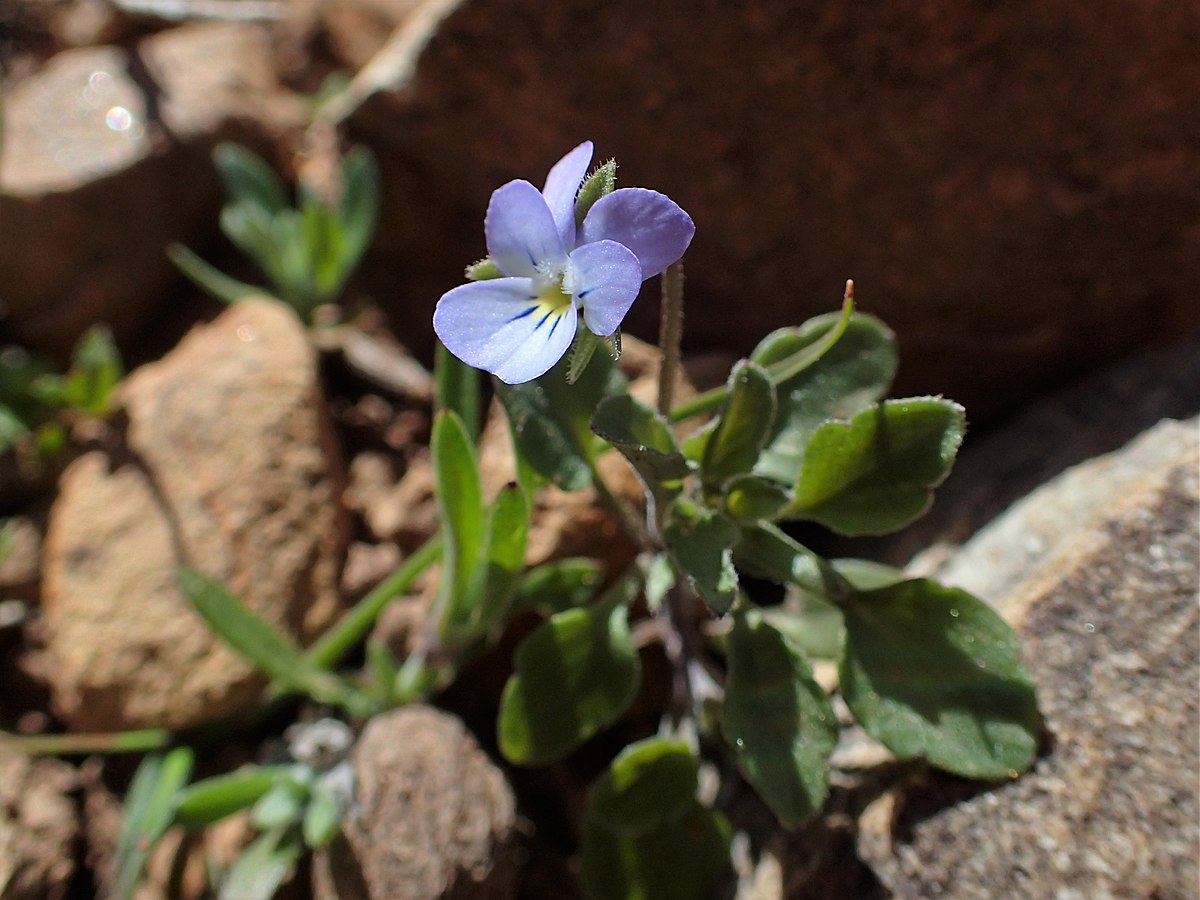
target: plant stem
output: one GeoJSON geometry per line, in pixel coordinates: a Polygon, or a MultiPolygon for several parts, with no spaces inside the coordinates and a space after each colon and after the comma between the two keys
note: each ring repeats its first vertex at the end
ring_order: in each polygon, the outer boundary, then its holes
{"type": "Polygon", "coordinates": [[[145,729],[111,733],[17,735],[5,733],[0,734],[0,744],[30,755],[57,755],[151,751],[165,748],[171,743],[172,733],[164,728],[145,729]]]}
{"type": "Polygon", "coordinates": [[[681,259],[668,267],[663,273],[661,279],[661,312],[659,342],[662,356],[658,384],[657,409],[665,416],[669,415],[674,397],[674,389],[680,364],[680,354],[683,322],[683,286],[684,282],[683,265],[681,259]]]}

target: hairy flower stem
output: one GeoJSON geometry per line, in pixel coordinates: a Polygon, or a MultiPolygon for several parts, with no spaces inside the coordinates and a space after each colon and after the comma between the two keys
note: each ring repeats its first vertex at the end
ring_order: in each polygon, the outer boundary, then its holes
{"type": "Polygon", "coordinates": [[[669,266],[661,275],[661,310],[659,342],[662,355],[659,375],[657,405],[658,411],[665,416],[669,416],[674,398],[674,389],[680,363],[680,351],[683,322],[683,289],[684,277],[682,260],[669,266]]]}

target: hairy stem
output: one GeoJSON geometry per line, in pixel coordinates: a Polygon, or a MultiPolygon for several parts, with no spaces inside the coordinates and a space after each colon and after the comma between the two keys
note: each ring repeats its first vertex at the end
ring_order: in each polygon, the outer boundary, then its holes
{"type": "Polygon", "coordinates": [[[662,297],[659,341],[662,354],[658,385],[657,408],[664,416],[669,416],[674,397],[674,389],[680,364],[680,350],[683,322],[683,288],[684,278],[682,261],[677,261],[664,271],[661,278],[662,297]]]}

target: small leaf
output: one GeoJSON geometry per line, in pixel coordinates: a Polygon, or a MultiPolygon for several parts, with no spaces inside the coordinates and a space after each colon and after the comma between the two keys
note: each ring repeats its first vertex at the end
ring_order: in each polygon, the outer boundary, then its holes
{"type": "Polygon", "coordinates": [[[773,424],[776,402],[774,384],[764,368],[754,363],[743,360],[735,365],[730,374],[727,385],[728,392],[715,430],[706,444],[701,470],[704,483],[711,488],[719,488],[728,478],[748,472],[755,464],[773,424]]]}
{"type": "Polygon", "coordinates": [[[581,864],[581,877],[588,894],[597,900],[703,900],[722,895],[720,889],[732,873],[729,851],[732,831],[726,818],[694,801],[672,822],[634,836],[621,835],[606,828],[594,816],[585,820],[581,864]]]}
{"type": "Polygon", "coordinates": [[[245,849],[231,867],[222,884],[217,900],[270,900],[275,897],[279,887],[297,862],[303,850],[299,829],[293,827],[277,829],[262,834],[245,849]]]}
{"type": "Polygon", "coordinates": [[[786,508],[790,500],[790,494],[775,482],[758,475],[738,475],[726,481],[724,502],[725,510],[731,517],[740,522],[752,523],[763,519],[770,520],[786,508]]]}
{"type": "Polygon", "coordinates": [[[626,394],[605,398],[597,408],[591,422],[591,430],[614,447],[630,462],[661,508],[681,489],[681,481],[690,471],[690,465],[678,450],[673,435],[664,418],[657,412],[626,394]]]}
{"type": "Polygon", "coordinates": [[[718,512],[680,499],[670,506],[662,536],[674,561],[693,588],[719,616],[730,610],[737,594],[738,580],[732,557],[732,549],[739,536],[739,529],[734,523],[718,512]]]}
{"type": "Polygon", "coordinates": [[[435,347],[434,379],[435,383],[435,411],[452,410],[461,420],[473,445],[478,436],[481,418],[480,383],[479,372],[453,355],[439,340],[435,347]]]}
{"type": "Polygon", "coordinates": [[[640,681],[640,663],[630,640],[626,606],[636,589],[636,580],[628,577],[619,582],[604,602],[594,608],[566,610],[553,616],[522,642],[515,654],[515,671],[503,689],[498,720],[498,741],[503,755],[513,763],[538,766],[560,758],[612,723],[631,705],[640,681]]]}
{"type": "Polygon", "coordinates": [[[793,584],[827,600],[835,600],[850,588],[831,564],[772,525],[760,523],[753,526],[743,527],[740,538],[733,548],[733,557],[737,567],[756,577],[767,579],[780,584],[793,584]]]}
{"type": "Polygon", "coordinates": [[[606,828],[621,835],[635,836],[672,821],[685,813],[696,800],[699,762],[685,743],[654,737],[627,746],[613,761],[589,792],[590,805],[588,815],[606,828]]]}
{"type": "Polygon", "coordinates": [[[580,225],[595,202],[615,189],[617,165],[614,159],[610,159],[600,166],[584,179],[577,194],[575,209],[576,226],[580,225]]]}
{"type": "Polygon", "coordinates": [[[371,151],[363,146],[357,146],[346,153],[341,166],[341,186],[342,194],[339,206],[339,214],[343,243],[340,263],[343,273],[343,280],[358,264],[368,247],[375,229],[380,203],[380,178],[377,164],[371,151]]]}
{"type": "Polygon", "coordinates": [[[1035,754],[1040,724],[1033,687],[1020,665],[1017,638],[1007,624],[983,602],[964,591],[919,578],[856,594],[842,601],[847,638],[840,667],[841,693],[861,725],[901,758],[923,756],[937,768],[970,778],[1005,778],[1028,768],[1035,754]]]}
{"type": "Polygon", "coordinates": [[[567,491],[581,490],[591,483],[593,465],[600,443],[590,429],[592,415],[603,397],[625,393],[626,381],[610,358],[597,354],[572,386],[566,379],[568,363],[562,360],[545,375],[534,381],[516,385],[497,384],[497,392],[504,405],[512,427],[514,442],[521,457],[535,472],[567,491]]]}
{"type": "Polygon", "coordinates": [[[201,618],[222,640],[258,669],[288,688],[305,692],[318,701],[341,704],[346,702],[346,689],[342,683],[310,662],[292,641],[259,616],[219,583],[195,569],[183,567],[177,571],[176,579],[181,591],[201,618]]]}
{"type": "Polygon", "coordinates": [[[176,747],[164,756],[153,754],[144,758],[133,778],[125,800],[115,853],[117,869],[117,895],[124,900],[131,898],[149,854],[171,822],[176,796],[187,782],[193,765],[193,753],[188,747],[176,747]]]}
{"type": "Polygon", "coordinates": [[[232,203],[251,203],[259,207],[268,215],[273,215],[289,205],[288,191],[282,180],[266,162],[249,150],[231,143],[220,143],[213,152],[213,160],[227,196],[232,203]]]}
{"type": "Polygon", "coordinates": [[[566,610],[586,605],[595,594],[601,583],[601,567],[594,560],[582,558],[569,558],[543,564],[527,572],[518,584],[512,600],[511,611],[536,610],[547,616],[566,610]]]}
{"type": "Polygon", "coordinates": [[[440,624],[443,634],[449,637],[459,625],[471,617],[479,599],[474,592],[476,567],[481,563],[486,533],[486,526],[480,477],[472,445],[462,422],[454,412],[446,410],[438,414],[434,423],[431,441],[436,496],[442,520],[443,548],[443,567],[437,606],[443,613],[440,624]]]}
{"type": "Polygon", "coordinates": [[[302,821],[302,832],[305,844],[310,848],[316,849],[324,846],[336,835],[341,821],[342,813],[337,795],[329,785],[319,781],[313,787],[302,821]]]}
{"type": "Polygon", "coordinates": [[[856,415],[849,423],[832,422],[820,427],[810,440],[793,500],[782,517],[811,519],[846,535],[878,534],[896,530],[920,516],[932,502],[932,488],[941,483],[949,472],[965,430],[964,411],[959,405],[935,397],[887,401],[856,415]]]}
{"type": "Polygon", "coordinates": [[[285,766],[252,767],[239,771],[208,778],[190,785],[178,794],[175,803],[174,822],[189,828],[204,827],[253,805],[268,791],[289,767],[285,766]]]}
{"type": "Polygon", "coordinates": [[[61,381],[61,394],[59,402],[73,409],[95,416],[105,416],[109,411],[111,395],[123,375],[121,360],[108,327],[94,326],[85,333],[75,348],[71,369],[61,381]]]}
{"type": "Polygon", "coordinates": [[[308,786],[299,782],[293,777],[283,777],[277,779],[271,787],[255,804],[251,816],[251,820],[257,829],[266,830],[289,826],[299,820],[308,797],[308,786]]]}
{"type": "Polygon", "coordinates": [[[777,330],[762,340],[750,357],[755,362],[768,367],[792,367],[794,360],[817,356],[792,376],[776,377],[777,414],[774,426],[754,471],[786,485],[795,485],[808,441],[819,426],[830,419],[850,417],[885,397],[897,369],[897,356],[892,331],[872,316],[854,313],[845,324],[844,332],[838,333],[839,313],[817,317],[796,328],[777,330]]]}
{"type": "Polygon", "coordinates": [[[217,299],[229,304],[235,303],[250,296],[260,296],[268,293],[266,289],[237,280],[225,274],[208,263],[182,244],[174,243],[167,246],[166,253],[172,263],[190,280],[199,287],[217,299]]]}
{"type": "Polygon", "coordinates": [[[517,484],[510,484],[501,490],[489,508],[487,516],[487,544],[474,578],[474,584],[471,593],[478,599],[465,624],[470,640],[485,636],[508,612],[510,600],[524,568],[524,558],[530,522],[530,512],[526,496],[517,484]]]}
{"type": "Polygon", "coordinates": [[[723,729],[728,743],[735,748],[741,771],[786,827],[796,827],[819,811],[827,792],[829,769],[827,758],[837,744],[838,728],[835,714],[824,690],[813,680],[811,668],[802,653],[756,611],[736,615],[727,643],[728,664],[723,729]]]}

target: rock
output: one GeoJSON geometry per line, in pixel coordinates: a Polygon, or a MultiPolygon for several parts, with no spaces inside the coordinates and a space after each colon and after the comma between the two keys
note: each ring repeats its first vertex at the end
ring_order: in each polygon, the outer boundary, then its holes
{"type": "Polygon", "coordinates": [[[55,707],[73,728],[106,730],[157,725],[181,728],[246,709],[254,701],[262,680],[197,619],[173,584],[176,567],[185,562],[218,579],[258,613],[305,643],[331,623],[339,608],[338,577],[347,536],[340,500],[341,464],[328,424],[312,347],[293,312],[272,301],[250,300],[232,307],[211,324],[197,328],[163,360],[136,370],[119,391],[129,419],[125,446],[112,453],[91,452],[72,463],[63,476],[49,520],[43,577],[47,653],[55,707]]]}
{"type": "Polygon", "coordinates": [[[74,774],[68,766],[51,758],[34,760],[0,743],[0,895],[7,900],[61,900],[66,897],[76,868],[74,846],[79,834],[79,822],[74,802],[67,794],[75,788],[74,774]]]}
{"type": "Polygon", "coordinates": [[[1200,875],[1196,853],[1200,836],[1198,680],[1200,676],[1200,609],[1197,605],[1200,498],[1200,420],[1162,423],[1119,452],[1072,469],[1025,499],[960,550],[939,577],[987,596],[1016,627],[1053,744],[1031,773],[991,789],[939,776],[882,797],[862,817],[859,852],[898,896],[1193,897],[1200,875]]]}
{"type": "Polygon", "coordinates": [[[0,300],[19,341],[32,348],[65,357],[83,330],[100,321],[110,325],[119,339],[130,338],[143,324],[180,277],[163,253],[172,240],[197,245],[214,232],[221,195],[210,159],[211,148],[221,138],[262,145],[265,133],[291,118],[294,108],[278,86],[270,67],[268,33],[253,25],[210,23],[182,26],[145,39],[131,52],[119,47],[92,47],[58,53],[37,73],[18,83],[5,98],[5,151],[0,162],[0,242],[7,248],[0,262],[0,300]]]}
{"type": "MultiPolygon", "coordinates": [[[[1190,111],[1200,106],[1200,12],[1194,4],[1078,0],[1046,6],[1029,0],[995,9],[927,0],[898,9],[892,4],[757,0],[734,9],[676,0],[648,7],[639,0],[546,5],[532,0],[460,0],[431,33],[405,34],[384,87],[349,117],[350,133],[377,149],[387,192],[371,281],[405,333],[428,335],[428,316],[439,294],[461,282],[461,267],[484,253],[482,219],[490,192],[511,177],[541,181],[551,163],[582,139],[594,138],[600,158],[617,157],[621,183],[664,190],[693,215],[698,229],[689,256],[688,344],[747,352],[767,331],[837,307],[846,277],[856,279],[860,306],[896,327],[903,351],[902,392],[946,394],[967,405],[978,422],[1019,406],[1048,385],[1200,325],[1200,310],[1188,286],[1200,280],[1200,122],[1190,111]]],[[[633,334],[653,335],[656,303],[644,296],[627,321],[633,334]]]]}
{"type": "Polygon", "coordinates": [[[457,719],[435,709],[414,704],[371,719],[354,750],[357,806],[343,824],[342,836],[314,862],[314,889],[318,900],[464,898],[498,900],[515,896],[519,863],[517,851],[515,799],[506,781],[457,719]]]}

